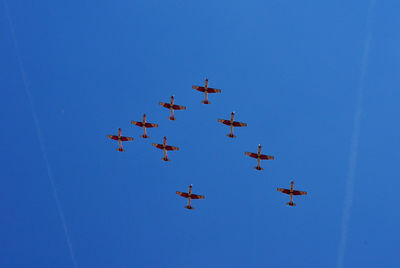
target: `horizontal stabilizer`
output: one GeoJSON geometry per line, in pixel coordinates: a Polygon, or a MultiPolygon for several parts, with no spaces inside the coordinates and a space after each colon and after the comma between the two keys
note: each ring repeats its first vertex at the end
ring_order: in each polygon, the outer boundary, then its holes
{"type": "Polygon", "coordinates": [[[289,202],[285,204],[288,204],[286,205],[292,206],[296,206],[296,204],[292,202],[289,202]]]}
{"type": "Polygon", "coordinates": [[[232,138],[236,138],[236,135],[230,133],[226,135],[229,137],[232,138]]]}
{"type": "Polygon", "coordinates": [[[173,116],[168,117],[169,120],[175,121],[177,119],[173,116]]]}
{"type": "Polygon", "coordinates": [[[207,100],[203,100],[202,103],[205,104],[210,104],[212,103],[207,100]]]}
{"type": "Polygon", "coordinates": [[[163,157],[162,160],[167,162],[171,160],[167,157],[163,157]]]}
{"type": "Polygon", "coordinates": [[[193,210],[195,208],[191,206],[185,206],[186,210],[187,209],[193,210]]]}
{"type": "Polygon", "coordinates": [[[256,170],[260,170],[258,171],[264,170],[262,167],[256,166],[253,168],[256,170]]]}

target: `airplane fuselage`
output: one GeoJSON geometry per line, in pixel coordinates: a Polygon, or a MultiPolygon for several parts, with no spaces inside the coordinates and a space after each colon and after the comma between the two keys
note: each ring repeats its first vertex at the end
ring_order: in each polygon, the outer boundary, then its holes
{"type": "Polygon", "coordinates": [[[119,128],[118,141],[119,145],[119,149],[122,149],[122,143],[121,139],[122,135],[121,132],[121,128],[119,128]]]}
{"type": "Polygon", "coordinates": [[[188,207],[191,207],[191,199],[192,187],[190,184],[188,194],[188,207]]]}
{"type": "Polygon", "coordinates": [[[142,126],[144,133],[143,137],[146,137],[147,136],[146,129],[146,125],[145,127],[146,123],[146,116],[144,113],[143,117],[142,126]]]}
{"type": "Polygon", "coordinates": [[[167,143],[167,138],[165,137],[164,136],[163,145],[164,158],[167,159],[167,153],[166,149],[167,143]]]}
{"type": "Polygon", "coordinates": [[[208,79],[206,79],[205,82],[205,92],[204,90],[205,94],[205,101],[207,104],[208,100],[208,79]]]}
{"type": "Polygon", "coordinates": [[[234,118],[234,114],[232,111],[231,115],[230,126],[230,135],[233,136],[233,126],[234,118]]]}
{"type": "Polygon", "coordinates": [[[258,168],[261,168],[260,164],[261,156],[261,145],[259,145],[258,148],[257,158],[258,168]]]}
{"type": "Polygon", "coordinates": [[[175,97],[171,96],[170,107],[170,115],[171,113],[170,119],[173,120],[174,116],[174,111],[173,107],[174,103],[174,98],[175,97]]]}
{"type": "Polygon", "coordinates": [[[292,180],[290,190],[289,196],[290,194],[290,203],[293,203],[293,193],[294,187],[294,183],[292,180]]]}

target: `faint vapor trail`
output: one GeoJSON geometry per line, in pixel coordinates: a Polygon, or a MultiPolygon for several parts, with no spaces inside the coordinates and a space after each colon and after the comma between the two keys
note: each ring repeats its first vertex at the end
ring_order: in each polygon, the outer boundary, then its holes
{"type": "Polygon", "coordinates": [[[31,112],[36,130],[36,133],[39,140],[41,152],[44,160],[47,172],[48,177],[53,191],[53,195],[64,232],[68,246],[71,259],[75,268],[78,268],[76,261],[73,250],[64,214],[62,209],[54,179],[50,165],[47,155],[47,152],[44,143],[44,141],[39,122],[36,111],[35,105],[30,91],[28,82],[24,66],[21,58],[19,54],[18,45],[17,41],[14,27],[10,17],[9,12],[7,1],[3,0],[5,11],[9,24],[10,30],[14,45],[14,49],[15,49],[24,86],[26,95],[27,95],[31,112]]]}
{"type": "Polygon", "coordinates": [[[362,107],[365,83],[365,78],[367,71],[372,36],[371,31],[371,27],[370,23],[372,10],[376,0],[370,0],[369,4],[366,27],[366,32],[367,34],[362,58],[359,85],[357,92],[356,108],[354,118],[354,125],[350,151],[348,177],[346,188],[341,228],[341,233],[338,254],[337,267],[342,268],[347,244],[347,240],[348,228],[353,200],[355,179],[355,173],[357,165],[358,146],[359,144],[360,127],[362,112],[362,107]]]}

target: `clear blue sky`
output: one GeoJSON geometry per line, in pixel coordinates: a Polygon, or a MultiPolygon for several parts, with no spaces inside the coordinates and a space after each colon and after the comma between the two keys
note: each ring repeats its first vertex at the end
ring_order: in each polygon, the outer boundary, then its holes
{"type": "Polygon", "coordinates": [[[264,0],[256,1],[91,1],[39,1],[8,0],[8,13],[2,2],[0,10],[1,54],[0,75],[1,161],[0,211],[0,267],[75,268],[73,263],[47,171],[18,60],[22,60],[47,155],[76,263],[77,268],[143,267],[337,267],[356,107],[367,34],[371,34],[364,84],[353,195],[343,267],[399,267],[400,216],[398,204],[400,146],[399,141],[400,28],[399,1],[376,1],[368,18],[368,1],[264,0]],[[248,123],[248,128],[235,129],[236,140],[226,138],[229,128],[217,122],[217,118],[229,118],[230,111],[236,111],[237,120],[248,123]],[[276,160],[263,162],[264,172],[254,171],[256,161],[244,155],[244,151],[256,151],[259,143],[263,145],[263,152],[274,155],[276,160]],[[288,187],[291,179],[295,179],[295,189],[308,191],[309,195],[295,198],[296,207],[287,207],[288,197],[276,191],[276,187],[288,187]],[[192,89],[191,85],[202,85],[208,76],[211,87],[221,88],[223,93],[210,96],[211,105],[200,104],[203,95],[192,89]],[[140,120],[144,112],[150,121],[161,124],[159,128],[149,130],[150,140],[140,139],[141,129],[130,125],[130,120],[140,120]],[[170,144],[181,147],[180,151],[170,153],[171,163],[161,162],[162,152],[151,146],[151,142],[161,142],[166,135],[170,144]],[[185,210],[186,200],[175,195],[176,190],[185,191],[192,182],[194,193],[205,194],[205,200],[194,200],[194,211],[185,210]],[[157,104],[168,100],[173,93],[178,104],[187,106],[187,111],[176,111],[177,122],[167,121],[168,111],[157,104]],[[117,133],[118,127],[135,141],[125,144],[126,153],[115,151],[117,143],[106,138],[107,134],[117,133]],[[14,45],[12,26],[15,31],[17,50],[14,45]]]}

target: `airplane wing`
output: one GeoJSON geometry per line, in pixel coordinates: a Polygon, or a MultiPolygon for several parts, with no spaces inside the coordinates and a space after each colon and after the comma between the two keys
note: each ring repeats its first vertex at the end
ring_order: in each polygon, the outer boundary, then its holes
{"type": "Polygon", "coordinates": [[[160,144],[152,143],[153,146],[160,149],[164,149],[164,145],[162,144],[160,144]]]}
{"type": "Polygon", "coordinates": [[[107,137],[114,140],[118,140],[118,136],[111,135],[107,135],[107,137]]]}
{"type": "Polygon", "coordinates": [[[167,145],[165,148],[167,151],[177,151],[180,149],[178,147],[172,146],[167,145]]]}
{"type": "Polygon", "coordinates": [[[230,121],[228,120],[218,119],[218,122],[220,122],[226,125],[230,125],[230,121]]]}
{"type": "Polygon", "coordinates": [[[248,125],[245,123],[234,121],[233,124],[234,127],[245,127],[248,125]]]}
{"type": "Polygon", "coordinates": [[[145,123],[145,127],[148,128],[158,127],[158,124],[150,123],[145,123]]]}
{"type": "Polygon", "coordinates": [[[179,191],[176,191],[176,194],[181,196],[185,198],[188,198],[188,193],[184,193],[179,191]]]}
{"type": "Polygon", "coordinates": [[[205,90],[205,88],[204,87],[196,86],[192,86],[192,88],[202,92],[206,91],[205,90]]]}
{"type": "Polygon", "coordinates": [[[281,188],[277,188],[277,191],[279,191],[286,194],[290,194],[290,190],[281,188]]]}
{"type": "Polygon", "coordinates": [[[131,124],[141,127],[143,126],[143,123],[141,122],[133,121],[132,119],[131,124]]]}
{"type": "Polygon", "coordinates": [[[208,88],[207,91],[209,93],[221,93],[221,90],[220,89],[208,88]]]}
{"type": "Polygon", "coordinates": [[[299,191],[295,190],[293,191],[293,195],[305,195],[308,193],[304,191],[299,191]]]}
{"type": "Polygon", "coordinates": [[[131,137],[123,137],[122,135],[121,140],[122,141],[131,141],[134,139],[131,137]]]}
{"type": "Polygon", "coordinates": [[[260,155],[260,159],[265,160],[273,160],[274,158],[274,156],[264,155],[260,155]]]}
{"type": "Polygon", "coordinates": [[[203,199],[206,197],[202,195],[191,194],[191,198],[194,199],[203,199]]]}
{"type": "Polygon", "coordinates": [[[184,106],[174,105],[173,104],[172,109],[177,110],[186,110],[186,107],[184,106]]]}
{"type": "Polygon", "coordinates": [[[172,106],[168,103],[159,102],[159,106],[160,105],[168,109],[172,108],[170,107],[172,106]]]}
{"type": "Polygon", "coordinates": [[[258,158],[258,154],[255,153],[245,152],[245,155],[247,155],[254,158],[258,158]]]}

